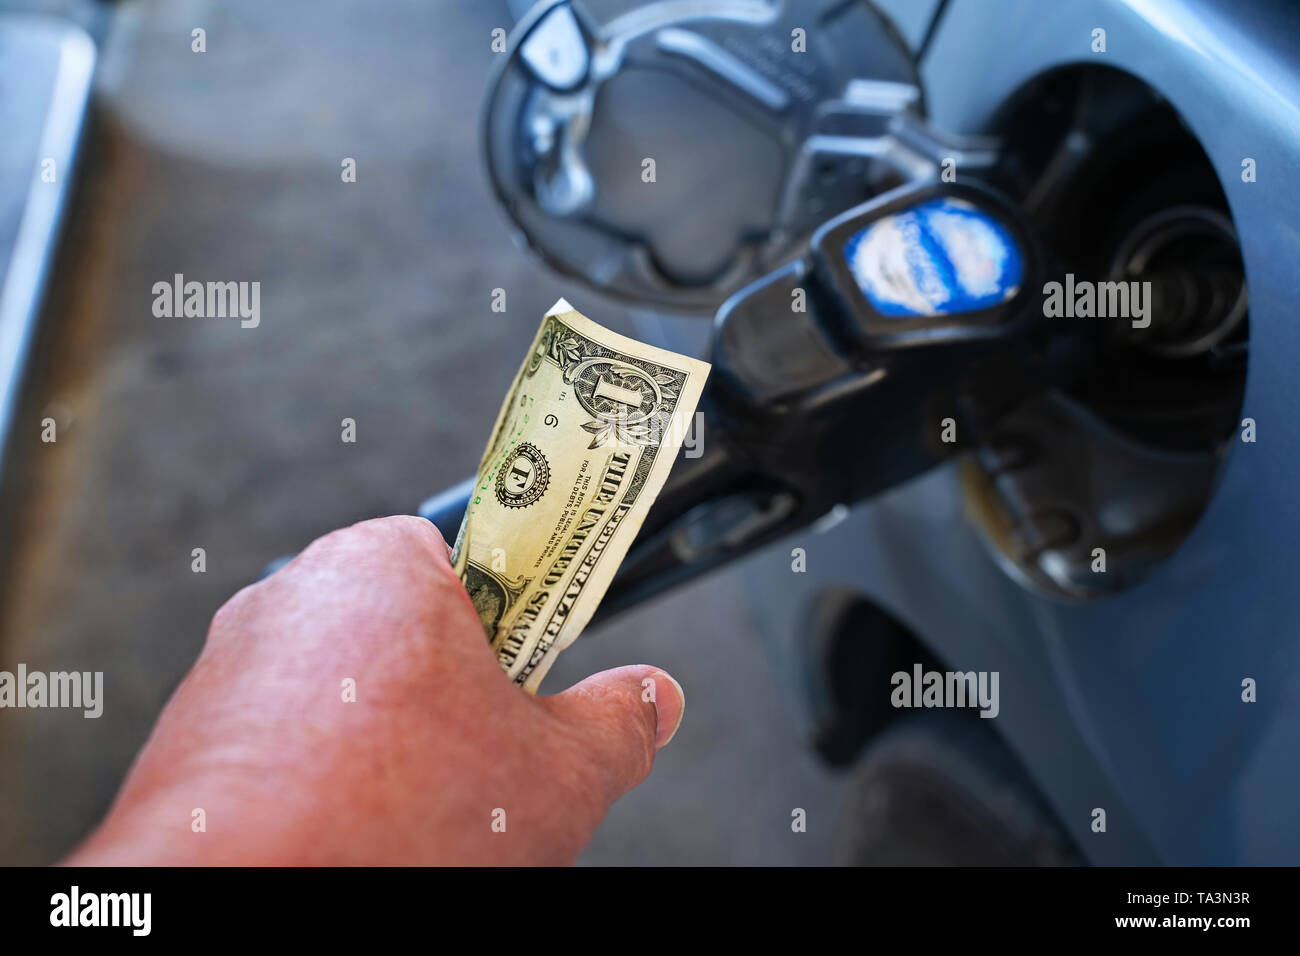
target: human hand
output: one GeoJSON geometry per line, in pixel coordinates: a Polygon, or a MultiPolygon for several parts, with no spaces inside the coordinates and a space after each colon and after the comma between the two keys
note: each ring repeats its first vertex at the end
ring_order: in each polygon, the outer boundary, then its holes
{"type": "Polygon", "coordinates": [[[648,776],[657,750],[671,738],[682,718],[685,698],[675,680],[656,668],[640,664],[602,672],[553,697],[531,698],[508,681],[491,652],[471,601],[448,562],[448,550],[434,525],[418,517],[393,517],[363,522],[320,538],[276,574],[237,593],[214,615],[202,653],[162,713],[103,824],[66,862],[73,865],[559,864],[574,861],[614,801],[648,776]],[[347,701],[347,680],[355,681],[355,700],[347,701]]]}

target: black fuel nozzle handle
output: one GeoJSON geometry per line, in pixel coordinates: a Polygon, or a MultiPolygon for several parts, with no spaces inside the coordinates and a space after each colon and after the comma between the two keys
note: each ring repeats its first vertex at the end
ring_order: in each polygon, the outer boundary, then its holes
{"type": "Polygon", "coordinates": [[[1045,277],[1059,271],[1033,226],[1010,200],[984,185],[933,183],[903,187],[834,218],[814,234],[808,255],[749,286],[725,303],[716,317],[710,381],[701,403],[706,428],[697,441],[700,459],[679,461],[601,606],[607,615],[812,523],[833,509],[872,497],[977,445],[1003,414],[1042,389],[1067,384],[1090,366],[1095,346],[1086,326],[1046,320],[1041,291],[1045,277]]]}
{"type": "MultiPolygon", "coordinates": [[[[807,256],[744,288],[723,305],[716,318],[712,350],[713,371],[700,403],[705,428],[676,464],[601,605],[597,618],[607,616],[812,523],[835,508],[870,498],[970,448],[1007,411],[1042,389],[1067,383],[1091,362],[1091,341],[1078,326],[1045,320],[1041,288],[1054,267],[1036,232],[1015,205],[985,185],[933,183],[904,187],[838,216],[815,233],[807,256]]],[[[451,541],[457,531],[468,485],[422,509],[451,541]]]]}

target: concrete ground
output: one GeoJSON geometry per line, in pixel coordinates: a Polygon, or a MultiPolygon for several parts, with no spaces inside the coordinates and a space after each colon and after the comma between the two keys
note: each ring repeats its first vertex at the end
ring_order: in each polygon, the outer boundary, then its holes
{"type": "MultiPolygon", "coordinates": [[[[561,294],[602,323],[631,332],[627,311],[550,274],[514,247],[480,169],[478,114],[491,64],[490,29],[508,24],[504,4],[454,0],[360,3],[332,0],[152,0],[119,5],[102,56],[95,130],[84,155],[85,176],[47,311],[50,334],[37,359],[32,406],[60,421],[57,444],[20,443],[15,491],[1,504],[18,524],[0,594],[0,669],[103,670],[107,697],[103,718],[88,721],[72,711],[0,711],[0,864],[49,863],[68,850],[104,811],[155,716],[197,653],[211,613],[270,560],[337,526],[380,514],[411,512],[422,498],[473,471],[501,398],[543,311],[561,294]],[[177,273],[201,280],[260,281],[262,322],[255,330],[227,321],[154,318],[151,287],[177,273]],[[357,444],[339,442],[344,417],[357,420],[357,444]],[[190,30],[207,30],[207,53],[190,52],[190,30]],[[357,183],[339,179],[343,157],[357,160],[357,183]],[[507,313],[490,311],[491,291],[507,289],[507,313]],[[207,573],[191,572],[191,551],[206,549],[207,573]]],[[[543,690],[556,690],[598,668],[643,661],[666,667],[683,682],[689,699],[685,723],[648,783],[617,804],[582,861],[593,864],[826,863],[841,784],[814,762],[789,703],[788,682],[770,669],[742,594],[743,567],[696,584],[594,631],[562,657],[543,690]],[[794,807],[808,810],[808,833],[790,833],[794,807]]]]}

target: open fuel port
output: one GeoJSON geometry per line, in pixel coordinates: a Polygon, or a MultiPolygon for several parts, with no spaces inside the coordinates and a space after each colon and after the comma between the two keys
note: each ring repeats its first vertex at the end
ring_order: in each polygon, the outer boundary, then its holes
{"type": "Polygon", "coordinates": [[[1030,212],[1064,270],[1043,291],[1045,313],[1053,322],[1094,322],[1096,355],[1088,374],[1070,387],[1036,395],[1003,415],[961,466],[967,510],[1005,568],[1034,589],[1060,597],[1087,599],[1133,585],[1170,556],[1201,518],[1239,432],[1248,353],[1248,298],[1238,241],[1221,185],[1200,144],[1160,95],[1126,73],[1090,67],[1065,70],[1039,79],[1007,105],[996,125],[1006,144],[992,180],[1030,212]]]}

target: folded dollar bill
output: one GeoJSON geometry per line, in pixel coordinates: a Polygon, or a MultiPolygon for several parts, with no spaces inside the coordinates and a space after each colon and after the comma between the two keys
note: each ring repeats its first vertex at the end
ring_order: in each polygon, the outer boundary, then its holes
{"type": "Polygon", "coordinates": [[[515,683],[534,694],[559,652],[571,644],[592,617],[668,475],[687,432],[710,366],[706,363],[632,340],[602,328],[560,299],[547,314],[501,408],[453,550],[452,563],[465,584],[503,668],[515,683]]]}

